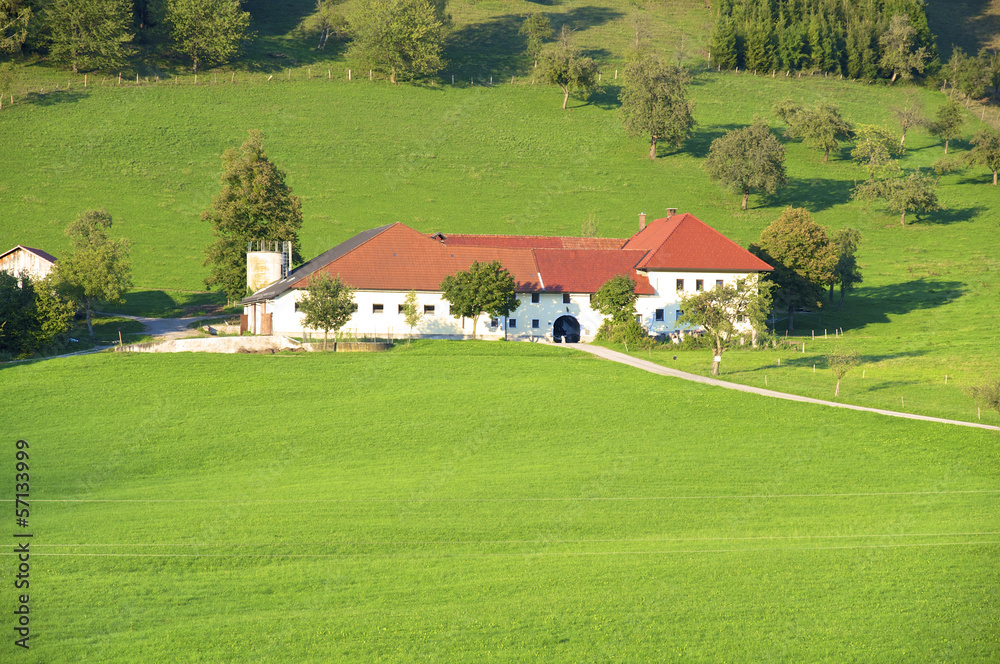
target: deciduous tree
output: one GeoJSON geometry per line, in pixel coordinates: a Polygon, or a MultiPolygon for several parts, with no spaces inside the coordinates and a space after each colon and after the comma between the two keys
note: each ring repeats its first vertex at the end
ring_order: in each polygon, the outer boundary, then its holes
{"type": "Polygon", "coordinates": [[[535,69],[538,65],[538,59],[542,51],[545,40],[551,38],[553,31],[551,24],[547,16],[539,12],[530,14],[526,17],[519,30],[519,34],[526,36],[527,45],[526,52],[533,61],[535,69]]]}
{"type": "Polygon", "coordinates": [[[858,230],[851,228],[842,228],[835,233],[832,240],[837,259],[833,280],[830,282],[829,299],[832,304],[834,297],[834,286],[840,284],[840,298],[837,308],[838,312],[842,307],[846,292],[853,289],[854,285],[863,282],[861,270],[856,258],[856,252],[862,236],[858,230]]]}
{"type": "Polygon", "coordinates": [[[950,140],[961,138],[964,119],[961,107],[955,99],[949,99],[946,103],[939,107],[937,111],[935,120],[929,127],[932,134],[937,136],[944,141],[945,150],[944,153],[947,154],[950,140]]]}
{"type": "Polygon", "coordinates": [[[595,294],[591,303],[592,308],[606,317],[596,335],[598,339],[625,344],[627,349],[629,342],[636,343],[648,337],[637,321],[636,304],[638,297],[635,292],[636,282],[625,274],[619,274],[606,281],[595,294]]]}
{"type": "Polygon", "coordinates": [[[1000,135],[995,129],[985,128],[977,132],[971,141],[972,147],[965,159],[968,163],[987,167],[993,173],[993,186],[998,185],[998,171],[1000,171],[1000,135]]]}
{"type": "Polygon", "coordinates": [[[912,78],[912,71],[922,73],[929,56],[926,47],[917,46],[917,32],[910,22],[909,15],[895,15],[891,18],[887,31],[880,36],[879,41],[882,53],[879,65],[884,69],[892,72],[891,83],[901,76],[905,80],[912,78]]]}
{"type": "Polygon", "coordinates": [[[324,342],[323,349],[326,351],[329,331],[333,330],[335,334],[348,322],[355,310],[354,291],[338,277],[332,278],[325,272],[311,275],[305,294],[298,302],[298,310],[304,313],[303,323],[306,327],[324,330],[324,342]]]}
{"type": "Polygon", "coordinates": [[[762,232],[759,242],[750,246],[750,251],[775,268],[766,278],[777,285],[774,295],[777,304],[787,308],[788,322],[787,329],[794,330],[794,309],[803,306],[821,306],[822,289],[832,281],[837,261],[835,250],[823,228],[813,222],[807,210],[789,207],[762,232]]]}
{"type": "Polygon", "coordinates": [[[442,295],[450,304],[451,314],[456,318],[471,318],[473,322],[473,338],[475,338],[478,319],[484,313],[492,317],[506,317],[519,307],[520,301],[516,298],[514,277],[497,261],[482,263],[474,261],[467,270],[458,272],[445,278],[441,284],[442,295]]]}
{"type": "Polygon", "coordinates": [[[402,312],[404,315],[404,319],[409,328],[409,334],[407,343],[409,347],[412,336],[412,331],[421,321],[423,317],[423,313],[420,308],[417,294],[415,290],[410,290],[407,295],[402,306],[402,312]]]}
{"type": "Polygon", "coordinates": [[[691,133],[694,123],[692,114],[695,105],[687,99],[688,76],[683,69],[668,64],[654,57],[645,57],[631,63],[625,69],[625,79],[618,97],[622,104],[619,110],[626,134],[633,137],[650,136],[649,159],[656,159],[656,144],[662,142],[676,148],[680,147],[691,133]]]}
{"type": "Polygon", "coordinates": [[[741,331],[750,331],[756,339],[756,332],[762,328],[772,303],[771,292],[773,283],[752,278],[739,278],[734,282],[688,295],[682,302],[682,312],[677,322],[702,327],[712,340],[714,352],[710,375],[719,375],[719,367],[723,353],[741,331]]]}
{"type": "Polygon", "coordinates": [[[896,143],[894,136],[887,128],[874,125],[860,125],[857,132],[858,137],[856,145],[851,154],[854,162],[868,170],[869,182],[874,182],[876,174],[883,173],[898,172],[899,168],[895,160],[896,157],[902,154],[902,150],[896,143]]]}
{"type": "Polygon", "coordinates": [[[53,0],[45,9],[44,20],[49,32],[49,52],[52,59],[69,65],[75,74],[80,69],[91,69],[113,67],[124,63],[129,53],[128,44],[134,37],[129,31],[131,20],[131,4],[126,0],[53,0]]]}
{"type": "Polygon", "coordinates": [[[907,176],[882,179],[861,183],[855,189],[854,198],[868,202],[879,199],[884,201],[888,208],[900,214],[900,223],[905,226],[905,217],[908,212],[921,213],[940,209],[936,194],[937,185],[935,179],[916,171],[907,176]]]}
{"type": "Polygon", "coordinates": [[[924,116],[922,108],[917,103],[912,96],[908,96],[903,106],[895,106],[889,107],[900,126],[902,133],[899,145],[902,150],[904,146],[906,135],[909,129],[927,124],[927,120],[924,116]]]}
{"type": "Polygon", "coordinates": [[[263,147],[263,134],[257,130],[251,130],[248,138],[239,149],[229,149],[223,155],[222,191],[213,199],[212,208],[202,213],[202,219],[212,223],[215,240],[206,250],[205,265],[211,266],[211,275],[204,281],[208,287],[222,290],[230,301],[240,300],[247,291],[246,256],[248,242],[255,240],[274,241],[291,241],[293,245],[293,263],[301,262],[298,243],[298,232],[302,224],[301,202],[285,182],[285,174],[270,161],[263,147]]]}
{"type": "Polygon", "coordinates": [[[5,96],[9,95],[17,84],[20,78],[20,69],[12,62],[4,62],[0,64],[0,110],[3,110],[3,101],[5,96]]]}
{"type": "Polygon", "coordinates": [[[91,210],[83,213],[67,227],[66,232],[73,244],[73,251],[56,263],[53,269],[55,287],[71,300],[84,306],[89,335],[93,338],[92,314],[94,303],[101,301],[115,303],[122,301],[122,297],[131,287],[130,243],[125,238],[113,239],[109,233],[113,218],[104,210],[91,210]]]}
{"type": "Polygon", "coordinates": [[[626,66],[624,80],[619,96],[621,102],[620,115],[627,134],[632,137],[641,136],[650,136],[651,145],[649,155],[650,159],[655,159],[658,141],[679,149],[690,133],[695,123],[692,116],[693,104],[687,97],[688,77],[683,70],[653,57],[645,57],[626,66]]]}
{"type": "Polygon", "coordinates": [[[860,356],[856,351],[850,350],[838,349],[826,355],[827,362],[836,379],[835,397],[839,397],[839,391],[842,378],[853,368],[860,363],[860,356]]]}
{"type": "Polygon", "coordinates": [[[347,19],[339,9],[342,0],[316,0],[316,11],[304,19],[300,25],[301,32],[306,36],[317,40],[317,50],[324,50],[330,37],[334,35],[340,36],[347,34],[347,19]]]}
{"type": "Polygon", "coordinates": [[[573,47],[569,42],[569,33],[567,28],[563,26],[562,40],[558,43],[547,46],[542,52],[540,58],[540,65],[544,79],[549,83],[557,85],[564,92],[563,111],[567,108],[568,99],[571,92],[578,91],[586,98],[597,86],[597,66],[591,58],[582,56],[579,50],[573,47]]]}
{"type": "Polygon", "coordinates": [[[388,74],[392,83],[397,83],[398,78],[409,79],[435,73],[443,67],[442,51],[443,33],[443,24],[435,5],[428,0],[363,0],[349,19],[353,39],[348,55],[369,68],[388,74]]]}
{"type": "Polygon", "coordinates": [[[193,71],[197,73],[200,65],[210,66],[226,62],[238,52],[241,40],[245,37],[250,21],[250,14],[241,10],[240,0],[168,0],[167,20],[171,25],[171,36],[176,48],[191,60],[193,71]]]}
{"type": "Polygon", "coordinates": [[[704,167],[710,178],[734,193],[742,194],[742,210],[746,210],[750,192],[759,191],[771,194],[787,183],[784,165],[785,149],[761,119],[757,118],[751,126],[729,132],[712,142],[704,167]]]}
{"type": "Polygon", "coordinates": [[[825,164],[828,160],[830,151],[837,148],[841,142],[849,139],[854,135],[851,125],[841,117],[839,110],[834,106],[822,103],[814,107],[793,110],[786,102],[775,108],[779,115],[784,115],[788,128],[784,134],[789,138],[800,138],[806,146],[823,151],[825,164]]]}
{"type": "Polygon", "coordinates": [[[1000,379],[996,378],[987,379],[980,383],[967,388],[968,394],[976,401],[979,406],[995,411],[1000,415],[1000,379]]]}

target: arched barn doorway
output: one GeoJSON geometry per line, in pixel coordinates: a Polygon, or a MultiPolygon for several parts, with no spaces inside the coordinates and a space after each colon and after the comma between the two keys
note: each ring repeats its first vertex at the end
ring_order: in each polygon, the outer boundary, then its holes
{"type": "Polygon", "coordinates": [[[566,343],[576,343],[580,341],[580,325],[575,317],[569,315],[565,315],[557,318],[553,325],[553,339],[557,344],[565,340],[566,343]]]}

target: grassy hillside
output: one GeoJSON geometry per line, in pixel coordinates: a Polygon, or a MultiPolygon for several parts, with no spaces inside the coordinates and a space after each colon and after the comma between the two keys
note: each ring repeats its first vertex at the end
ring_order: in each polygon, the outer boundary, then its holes
{"type": "Polygon", "coordinates": [[[171,356],[86,356],[0,369],[0,389],[20,400],[3,425],[5,439],[26,438],[31,443],[33,647],[30,661],[192,661],[579,660],[996,661],[1000,608],[997,595],[997,434],[780,402],[661,378],[570,352],[521,344],[420,342],[385,355],[171,356]],[[71,396],[85,383],[88,400],[71,396]]]}

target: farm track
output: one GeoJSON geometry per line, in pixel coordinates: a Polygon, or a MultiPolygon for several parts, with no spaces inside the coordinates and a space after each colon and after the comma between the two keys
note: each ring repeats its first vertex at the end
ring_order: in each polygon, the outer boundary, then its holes
{"type": "Polygon", "coordinates": [[[875,413],[895,417],[994,430],[1000,430],[1000,427],[978,423],[947,419],[910,413],[865,407],[851,404],[828,401],[729,382],[673,369],[602,347],[588,344],[574,344],[573,348],[609,360],[628,365],[649,372],[715,386],[774,398],[875,413]]]}

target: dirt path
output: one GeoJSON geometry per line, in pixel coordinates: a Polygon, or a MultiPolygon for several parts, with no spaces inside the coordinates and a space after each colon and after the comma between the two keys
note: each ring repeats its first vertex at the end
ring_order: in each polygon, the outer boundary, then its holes
{"type": "Polygon", "coordinates": [[[110,316],[115,316],[141,322],[147,329],[147,333],[157,340],[171,340],[192,337],[198,334],[197,329],[192,329],[187,327],[190,323],[210,319],[219,319],[220,315],[210,315],[182,318],[151,318],[118,314],[100,314],[110,316]]]}
{"type": "Polygon", "coordinates": [[[1000,427],[982,424],[866,407],[817,399],[738,384],[689,373],[665,367],[650,361],[644,360],[602,347],[588,344],[577,344],[559,345],[589,353],[605,359],[624,364],[653,373],[745,392],[781,399],[874,413],[895,417],[994,430],[1000,430],[1000,427]]]}

